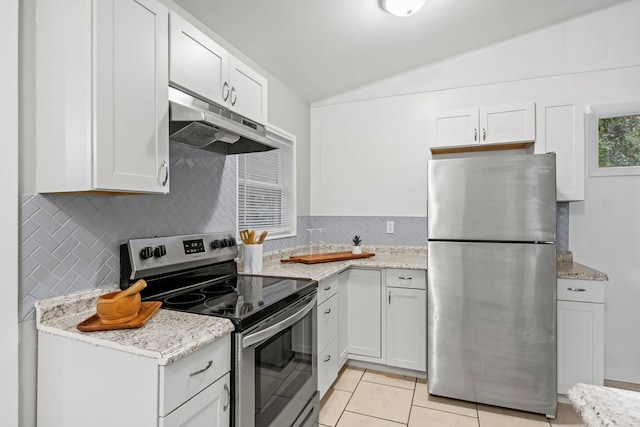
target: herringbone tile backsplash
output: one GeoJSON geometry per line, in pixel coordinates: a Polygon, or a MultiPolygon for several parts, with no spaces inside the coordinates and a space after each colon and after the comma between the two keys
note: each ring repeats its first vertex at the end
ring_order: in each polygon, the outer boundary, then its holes
{"type": "MultiPolygon", "coordinates": [[[[134,238],[235,230],[236,210],[236,161],[234,156],[226,157],[178,145],[171,144],[171,193],[166,195],[103,196],[37,194],[22,194],[20,202],[20,304],[19,315],[21,320],[34,318],[34,302],[39,299],[48,298],[119,281],[119,245],[129,239],[134,238]]],[[[297,237],[266,241],[265,250],[270,251],[304,244],[310,241],[309,229],[323,229],[313,235],[314,242],[349,243],[355,234],[361,235],[364,244],[427,245],[427,225],[425,217],[314,217],[304,216],[297,219],[297,237]],[[386,234],[386,221],[394,221],[394,234],[386,234]]],[[[558,250],[568,250],[568,204],[558,204],[558,250]]]]}

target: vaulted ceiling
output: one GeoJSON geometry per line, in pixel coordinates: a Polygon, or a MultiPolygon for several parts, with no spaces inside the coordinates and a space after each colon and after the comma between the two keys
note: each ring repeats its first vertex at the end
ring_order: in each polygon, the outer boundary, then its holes
{"type": "Polygon", "coordinates": [[[467,52],[627,0],[427,0],[425,6],[413,16],[401,18],[388,14],[381,9],[378,0],[174,0],[231,44],[310,102],[360,87],[384,78],[467,52]]]}

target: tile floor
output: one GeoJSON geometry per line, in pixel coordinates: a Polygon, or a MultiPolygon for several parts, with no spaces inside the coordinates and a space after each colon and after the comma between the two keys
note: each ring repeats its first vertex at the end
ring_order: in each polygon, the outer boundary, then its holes
{"type": "Polygon", "coordinates": [[[431,426],[440,427],[519,427],[582,426],[581,420],[570,405],[559,403],[556,420],[548,420],[545,416],[428,395],[426,380],[345,366],[336,381],[321,401],[320,422],[321,426],[334,427],[349,427],[353,426],[372,427],[431,426]]]}

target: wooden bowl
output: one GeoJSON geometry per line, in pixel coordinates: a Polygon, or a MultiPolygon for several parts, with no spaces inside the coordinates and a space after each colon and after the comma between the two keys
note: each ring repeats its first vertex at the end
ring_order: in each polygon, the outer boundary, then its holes
{"type": "Polygon", "coordinates": [[[122,292],[113,292],[107,294],[101,295],[98,300],[96,306],[97,313],[102,323],[107,325],[112,324],[124,323],[137,318],[141,305],[141,298],[139,292],[126,296],[113,299],[122,292]]]}

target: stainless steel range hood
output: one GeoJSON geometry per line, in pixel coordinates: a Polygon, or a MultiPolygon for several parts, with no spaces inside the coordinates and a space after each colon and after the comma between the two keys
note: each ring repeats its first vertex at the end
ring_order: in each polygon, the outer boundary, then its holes
{"type": "Polygon", "coordinates": [[[169,87],[170,116],[169,131],[169,141],[178,143],[225,155],[267,151],[277,148],[266,137],[266,131],[264,126],[216,105],[208,103],[175,88],[169,87]]]}

